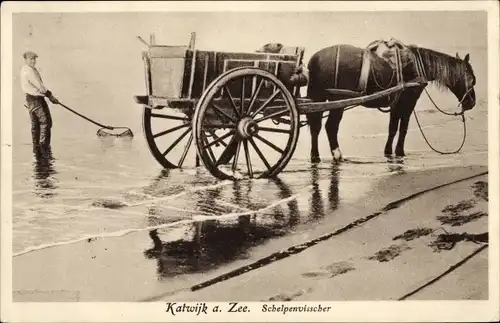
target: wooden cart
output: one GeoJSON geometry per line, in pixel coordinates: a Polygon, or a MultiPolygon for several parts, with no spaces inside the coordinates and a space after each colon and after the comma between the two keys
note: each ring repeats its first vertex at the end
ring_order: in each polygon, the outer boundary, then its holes
{"type": "Polygon", "coordinates": [[[136,102],[144,106],[143,129],[150,151],[157,161],[165,168],[181,168],[193,143],[199,158],[212,175],[220,179],[262,178],[275,176],[284,169],[294,153],[299,136],[301,114],[347,107],[389,95],[406,87],[420,85],[407,83],[374,94],[330,102],[315,102],[307,98],[300,98],[300,87],[306,85],[300,70],[305,48],[293,47],[282,49],[280,53],[255,52],[249,53],[206,51],[195,49],[195,34],[192,34],[190,44],[186,46],[174,46],[156,45],[153,37],[147,52],[143,52],[146,81],[147,95],[135,97],[136,102]],[[166,121],[161,131],[154,131],[152,121],[166,121]]]}

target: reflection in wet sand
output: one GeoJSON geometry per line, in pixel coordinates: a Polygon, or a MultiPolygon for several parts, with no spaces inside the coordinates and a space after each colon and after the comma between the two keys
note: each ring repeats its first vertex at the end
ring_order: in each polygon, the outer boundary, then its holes
{"type": "Polygon", "coordinates": [[[339,186],[339,176],[340,170],[339,170],[337,165],[335,164],[331,169],[330,177],[330,181],[328,197],[329,204],[330,206],[328,210],[333,211],[337,209],[340,201],[339,186]]]}
{"type": "Polygon", "coordinates": [[[35,159],[33,162],[33,171],[34,187],[33,191],[35,195],[45,198],[56,196],[57,194],[54,190],[58,188],[57,179],[53,176],[58,173],[55,169],[55,160],[50,150],[47,155],[43,156],[39,155],[35,155],[35,159]]]}
{"type": "MultiPolygon", "coordinates": [[[[309,210],[311,219],[319,219],[325,217],[325,209],[323,195],[320,188],[320,181],[325,179],[320,177],[320,172],[315,164],[311,169],[311,178],[312,194],[311,194],[309,210]]],[[[329,212],[334,211],[338,206],[340,200],[339,193],[339,169],[337,164],[332,164],[330,171],[329,178],[330,182],[328,188],[328,194],[329,212]]]]}
{"type": "Polygon", "coordinates": [[[406,170],[404,168],[404,158],[390,158],[387,160],[388,166],[388,170],[390,173],[394,173],[399,175],[407,173],[406,172],[406,170]]]}
{"type": "Polygon", "coordinates": [[[314,165],[311,170],[311,175],[312,179],[311,183],[312,187],[312,192],[310,200],[310,204],[309,208],[310,212],[310,219],[316,219],[324,217],[325,213],[324,209],[323,200],[321,196],[321,191],[319,187],[319,172],[316,165],[314,165]]]}
{"type": "MultiPolygon", "coordinates": [[[[252,247],[263,244],[270,239],[289,234],[301,221],[298,203],[296,199],[291,199],[285,203],[278,205],[263,212],[257,212],[240,216],[232,219],[223,216],[219,219],[212,219],[193,223],[186,231],[192,231],[191,238],[172,240],[171,231],[156,229],[149,232],[149,236],[153,243],[153,247],[145,251],[144,255],[150,259],[156,259],[157,265],[157,273],[160,279],[180,275],[207,271],[239,259],[245,259],[249,257],[249,252],[252,247]]],[[[232,197],[224,197],[222,188],[213,189],[208,192],[195,192],[192,199],[196,200],[197,210],[211,212],[206,206],[218,206],[220,201],[226,199],[232,204],[254,210],[259,209],[260,204],[251,193],[258,195],[266,194],[266,190],[277,191],[276,196],[281,200],[288,198],[294,193],[282,179],[272,179],[267,182],[259,181],[239,181],[232,184],[232,197]],[[268,189],[267,185],[272,185],[272,189],[268,189]]],[[[312,190],[309,200],[311,206],[309,216],[306,222],[315,221],[325,216],[325,209],[319,182],[329,179],[321,177],[318,169],[311,171],[312,190]]],[[[337,166],[332,166],[330,173],[329,190],[328,194],[330,212],[338,207],[339,200],[339,170],[337,166]]]]}

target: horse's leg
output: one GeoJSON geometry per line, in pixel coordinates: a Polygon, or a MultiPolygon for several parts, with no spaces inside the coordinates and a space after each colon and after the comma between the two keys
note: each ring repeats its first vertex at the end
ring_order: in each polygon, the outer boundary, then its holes
{"type": "Polygon", "coordinates": [[[401,157],[405,156],[404,148],[406,136],[411,115],[422,92],[424,88],[417,88],[404,91],[407,95],[403,96],[402,94],[400,102],[398,102],[400,114],[399,136],[398,141],[396,145],[396,151],[395,149],[396,156],[401,157]]]}
{"type": "Polygon", "coordinates": [[[329,111],[329,116],[326,123],[326,129],[331,151],[334,161],[338,163],[342,160],[342,155],[339,147],[338,138],[338,134],[339,126],[343,116],[344,109],[334,109],[329,111]]]}
{"type": "Polygon", "coordinates": [[[412,105],[405,106],[405,110],[401,112],[401,118],[399,130],[399,136],[398,141],[396,145],[396,151],[395,149],[396,156],[400,157],[404,157],[405,155],[404,149],[405,141],[406,136],[410,119],[412,113],[414,109],[416,102],[416,101],[411,104],[412,105]]]}
{"type": "Polygon", "coordinates": [[[317,163],[321,161],[318,148],[318,137],[321,130],[322,122],[322,118],[323,112],[318,112],[316,113],[306,114],[307,119],[310,131],[311,139],[311,148],[310,157],[312,163],[317,163]]]}
{"type": "Polygon", "coordinates": [[[391,107],[390,116],[389,127],[388,132],[388,136],[384,151],[384,155],[387,157],[391,156],[393,151],[392,147],[394,138],[395,137],[398,130],[398,126],[400,118],[399,109],[395,105],[392,109],[391,107]]]}

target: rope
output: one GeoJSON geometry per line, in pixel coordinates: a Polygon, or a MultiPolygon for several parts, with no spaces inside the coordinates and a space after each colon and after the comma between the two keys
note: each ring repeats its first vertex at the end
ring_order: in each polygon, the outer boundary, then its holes
{"type": "Polygon", "coordinates": [[[424,88],[425,91],[430,100],[433,104],[436,109],[442,113],[446,115],[454,116],[463,115],[464,113],[463,111],[459,113],[455,112],[456,113],[451,113],[441,110],[434,101],[431,97],[427,90],[427,89],[424,88]]]}
{"type": "MultiPolygon", "coordinates": [[[[440,151],[432,146],[427,138],[424,133],[419,121],[416,111],[414,109],[413,111],[417,124],[422,135],[427,144],[434,152],[445,155],[446,154],[454,154],[459,152],[463,147],[466,140],[467,132],[466,124],[465,120],[464,111],[451,113],[444,111],[438,107],[426,89],[424,88],[425,92],[436,109],[440,112],[445,115],[454,116],[461,116],[463,124],[463,137],[462,142],[460,146],[457,150],[449,152],[440,151]]],[[[396,74],[398,81],[398,83],[401,82],[402,78],[399,72],[402,64],[400,56],[399,50],[396,50],[396,69],[393,73],[391,79],[391,83],[394,78],[394,74],[396,74]]],[[[392,105],[398,100],[402,92],[403,91],[398,91],[394,96],[387,110],[380,108],[377,109],[384,113],[388,113],[392,110],[392,105]]],[[[420,68],[419,74],[421,74],[421,71],[425,71],[421,65],[421,59],[420,54],[417,50],[418,55],[417,64],[417,69],[420,68]]],[[[376,85],[381,89],[383,89],[377,81],[374,73],[374,80],[376,85]]],[[[372,74],[373,72],[373,65],[372,68],[372,74]]],[[[461,104],[461,100],[459,104],[461,104]]]]}
{"type": "Polygon", "coordinates": [[[454,116],[458,116],[459,114],[462,118],[463,126],[463,137],[462,142],[460,146],[457,150],[449,152],[446,152],[440,151],[434,148],[430,143],[425,135],[418,119],[416,111],[414,109],[413,111],[417,124],[422,135],[424,139],[428,145],[434,152],[445,155],[458,153],[463,147],[466,140],[467,132],[466,124],[465,120],[464,111],[463,111],[459,113],[452,113],[446,112],[440,109],[433,100],[429,94],[426,89],[424,89],[427,95],[433,104],[436,109],[445,115],[454,116]]]}

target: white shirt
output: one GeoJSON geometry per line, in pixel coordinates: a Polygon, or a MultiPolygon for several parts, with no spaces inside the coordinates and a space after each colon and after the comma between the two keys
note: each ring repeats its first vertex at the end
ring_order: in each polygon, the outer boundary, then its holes
{"type": "Polygon", "coordinates": [[[35,96],[43,96],[47,91],[44,85],[41,77],[37,69],[28,65],[23,65],[20,72],[21,86],[24,93],[29,94],[35,96]]]}

